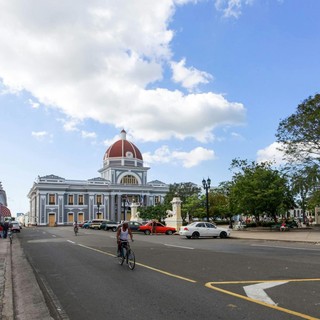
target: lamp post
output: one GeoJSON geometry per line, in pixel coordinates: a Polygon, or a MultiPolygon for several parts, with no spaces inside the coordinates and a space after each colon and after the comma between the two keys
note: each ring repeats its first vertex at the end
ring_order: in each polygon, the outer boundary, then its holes
{"type": "Polygon", "coordinates": [[[100,214],[99,210],[101,203],[99,202],[97,202],[97,210],[98,208],[97,216],[98,220],[100,218],[100,214]]]}
{"type": "Polygon", "coordinates": [[[207,220],[209,223],[209,205],[208,196],[208,192],[210,188],[211,181],[209,177],[208,178],[207,180],[203,179],[202,181],[203,187],[206,192],[206,210],[207,220]]]}
{"type": "Polygon", "coordinates": [[[126,218],[126,200],[127,196],[123,196],[123,208],[124,214],[123,219],[125,222],[126,218]]]}

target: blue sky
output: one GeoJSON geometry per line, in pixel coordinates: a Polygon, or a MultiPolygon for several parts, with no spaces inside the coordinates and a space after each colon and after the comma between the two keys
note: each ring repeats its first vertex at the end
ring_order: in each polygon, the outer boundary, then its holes
{"type": "Polygon", "coordinates": [[[320,10],[320,2],[316,0],[167,0],[160,1],[140,0],[131,1],[117,0],[68,1],[58,4],[54,1],[0,0],[0,180],[7,193],[9,207],[13,213],[29,211],[28,193],[38,175],[54,174],[69,179],[84,180],[99,176],[103,155],[110,144],[117,140],[122,129],[127,130],[127,138],[139,147],[144,157],[145,165],[150,166],[148,181],[157,179],[167,183],[191,181],[200,185],[202,178],[210,177],[214,186],[231,178],[229,167],[233,158],[253,160],[281,160],[281,154],[276,150],[275,135],[280,120],[294,113],[298,104],[319,91],[320,22],[317,15],[320,10]]]}

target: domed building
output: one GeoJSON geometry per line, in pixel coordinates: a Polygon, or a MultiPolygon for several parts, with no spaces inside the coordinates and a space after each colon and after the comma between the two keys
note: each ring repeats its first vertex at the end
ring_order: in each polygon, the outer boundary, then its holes
{"type": "Polygon", "coordinates": [[[126,220],[130,220],[131,206],[133,202],[137,203],[141,206],[152,206],[163,202],[164,197],[169,190],[169,185],[157,180],[148,182],[147,177],[147,173],[150,168],[144,166],[142,154],[138,148],[131,142],[126,139],[126,131],[122,130],[120,134],[120,139],[111,145],[106,151],[103,157],[103,164],[102,168],[98,170],[100,177],[84,180],[70,180],[55,175],[39,176],[33,185],[28,195],[30,202],[29,224],[36,225],[51,226],[56,225],[67,225],[71,224],[75,221],[82,221],[94,219],[106,219],[115,221],[126,220]]]}

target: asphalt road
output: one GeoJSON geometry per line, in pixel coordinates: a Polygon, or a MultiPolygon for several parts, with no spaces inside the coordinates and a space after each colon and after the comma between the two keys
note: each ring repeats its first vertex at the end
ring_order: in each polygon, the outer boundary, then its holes
{"type": "Polygon", "coordinates": [[[319,258],[320,247],[312,244],[231,239],[208,239],[190,240],[177,236],[134,234],[135,241],[132,245],[136,255],[137,266],[132,272],[126,265],[120,266],[115,256],[115,233],[110,231],[80,230],[79,237],[74,235],[71,227],[58,227],[54,228],[27,228],[19,236],[21,246],[47,291],[53,306],[58,312],[61,319],[81,320],[86,319],[167,319],[244,319],[248,320],[271,319],[320,319],[320,262],[319,258]]]}

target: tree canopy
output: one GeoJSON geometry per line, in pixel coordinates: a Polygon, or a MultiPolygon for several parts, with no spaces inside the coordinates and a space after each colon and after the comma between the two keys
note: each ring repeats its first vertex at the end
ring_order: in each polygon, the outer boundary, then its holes
{"type": "Polygon", "coordinates": [[[295,114],[293,114],[280,122],[276,135],[277,140],[280,144],[280,148],[284,153],[286,159],[289,163],[292,162],[309,163],[311,162],[320,164],[320,94],[316,94],[313,98],[311,96],[298,106],[295,114]]]}
{"type": "Polygon", "coordinates": [[[272,216],[276,220],[277,215],[286,213],[293,205],[293,199],[286,178],[281,175],[279,171],[272,169],[271,162],[266,162],[258,163],[254,162],[250,163],[246,160],[238,160],[234,159],[232,162],[231,169],[236,169],[230,189],[230,202],[232,205],[234,212],[238,214],[247,214],[254,215],[258,221],[261,214],[266,214],[272,216]]]}

